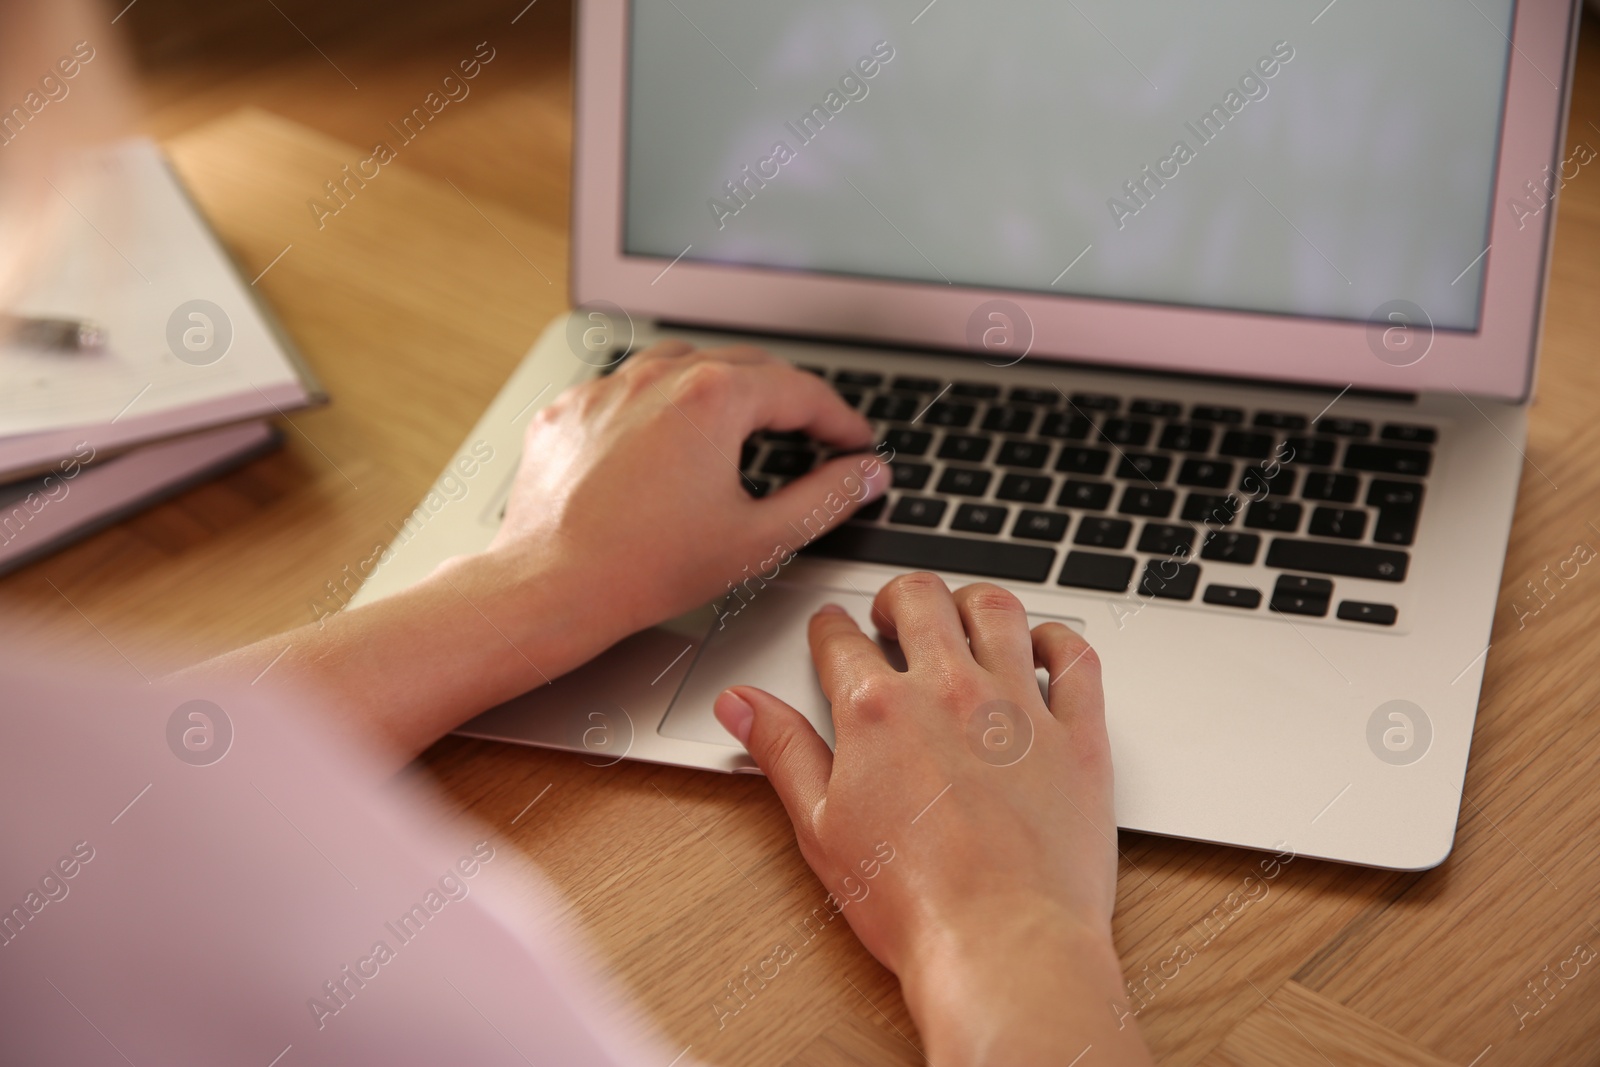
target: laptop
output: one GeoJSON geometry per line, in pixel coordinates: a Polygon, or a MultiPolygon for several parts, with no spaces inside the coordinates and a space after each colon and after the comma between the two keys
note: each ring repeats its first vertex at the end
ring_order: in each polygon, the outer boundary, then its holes
{"type": "MultiPolygon", "coordinates": [[[[716,693],[735,682],[764,687],[799,708],[831,743],[831,717],[806,651],[805,620],[823,602],[839,602],[871,633],[870,599],[892,576],[915,569],[1005,585],[1037,621],[1059,619],[1086,635],[1103,661],[1119,823],[1132,830],[1394,869],[1432,868],[1451,850],[1514,502],[1522,472],[1557,185],[1575,164],[1562,145],[1577,4],[1431,0],[1401,6],[1236,4],[1152,8],[1098,0],[1043,4],[588,0],[577,11],[572,311],[548,326],[356,599],[372,601],[491,541],[518,462],[522,429],[538,406],[659,339],[756,344],[824,378],[872,421],[893,470],[893,491],[847,521],[807,533],[792,565],[731,573],[725,598],[625,640],[588,666],[467,722],[463,735],[567,750],[598,766],[625,758],[735,773],[756,768],[710,713],[716,693]]],[[[768,433],[749,440],[740,459],[751,492],[773,491],[818,460],[809,441],[768,433]]]]}

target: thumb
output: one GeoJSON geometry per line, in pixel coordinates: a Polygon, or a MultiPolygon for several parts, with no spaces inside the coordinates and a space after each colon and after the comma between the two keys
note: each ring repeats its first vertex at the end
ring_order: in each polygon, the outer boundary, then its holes
{"type": "Polygon", "coordinates": [[[721,724],[744,745],[773,786],[788,813],[802,842],[814,838],[815,818],[826,795],[832,767],[833,754],[805,716],[786,703],[758,688],[743,686],[723,691],[715,702],[714,713],[721,724]]]}
{"type": "Polygon", "coordinates": [[[888,464],[875,453],[856,453],[833,458],[757,503],[757,513],[768,526],[763,532],[762,543],[775,536],[790,539],[797,532],[808,543],[836,528],[861,506],[884,495],[890,485],[891,472],[888,464]]]}

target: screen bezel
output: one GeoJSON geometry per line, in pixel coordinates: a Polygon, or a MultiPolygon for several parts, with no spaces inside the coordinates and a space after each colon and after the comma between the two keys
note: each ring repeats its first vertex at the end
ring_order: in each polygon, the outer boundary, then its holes
{"type": "Polygon", "coordinates": [[[1376,357],[1369,324],[1340,320],[847,276],[624,253],[629,0],[583,0],[577,18],[571,298],[577,306],[604,300],[641,317],[734,330],[969,351],[968,322],[979,305],[998,298],[1013,302],[1031,319],[1033,337],[1027,358],[1320,385],[1410,392],[1455,391],[1516,402],[1531,395],[1555,209],[1553,203],[1522,231],[1505,202],[1529,180],[1560,164],[1580,0],[1568,4],[1519,1],[1515,6],[1487,253],[1460,281],[1481,284],[1479,330],[1434,330],[1425,356],[1406,367],[1376,357]],[[1560,73],[1554,90],[1541,72],[1560,73]]]}

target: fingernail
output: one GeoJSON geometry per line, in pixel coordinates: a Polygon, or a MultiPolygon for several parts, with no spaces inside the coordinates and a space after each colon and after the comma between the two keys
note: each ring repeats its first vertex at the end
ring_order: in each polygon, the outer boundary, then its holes
{"type": "Polygon", "coordinates": [[[864,471],[862,476],[867,488],[863,502],[868,502],[884,495],[890,487],[891,481],[891,472],[886,464],[878,462],[873,465],[877,468],[869,472],[864,471]]]}
{"type": "Polygon", "coordinates": [[[846,610],[841,606],[832,602],[828,602],[817,609],[817,614],[830,613],[847,614],[846,610]]]}
{"type": "Polygon", "coordinates": [[[729,733],[742,745],[747,747],[754,719],[754,709],[748,702],[731,690],[727,690],[719,695],[714,705],[714,715],[729,733]]]}

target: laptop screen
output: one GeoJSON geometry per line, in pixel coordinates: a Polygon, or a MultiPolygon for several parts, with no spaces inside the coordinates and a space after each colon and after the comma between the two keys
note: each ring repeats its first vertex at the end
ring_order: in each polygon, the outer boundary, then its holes
{"type": "MultiPolygon", "coordinates": [[[[1382,6],[1335,0],[1322,10],[1254,0],[1223,5],[1085,0],[1007,3],[834,0],[802,4],[731,0],[633,0],[631,14],[623,251],[630,254],[833,274],[1359,321],[1388,300],[1405,299],[1427,308],[1436,327],[1477,329],[1493,194],[1514,0],[1423,0],[1382,6]]],[[[1534,216],[1543,202],[1532,194],[1505,207],[1534,216]]]]}

